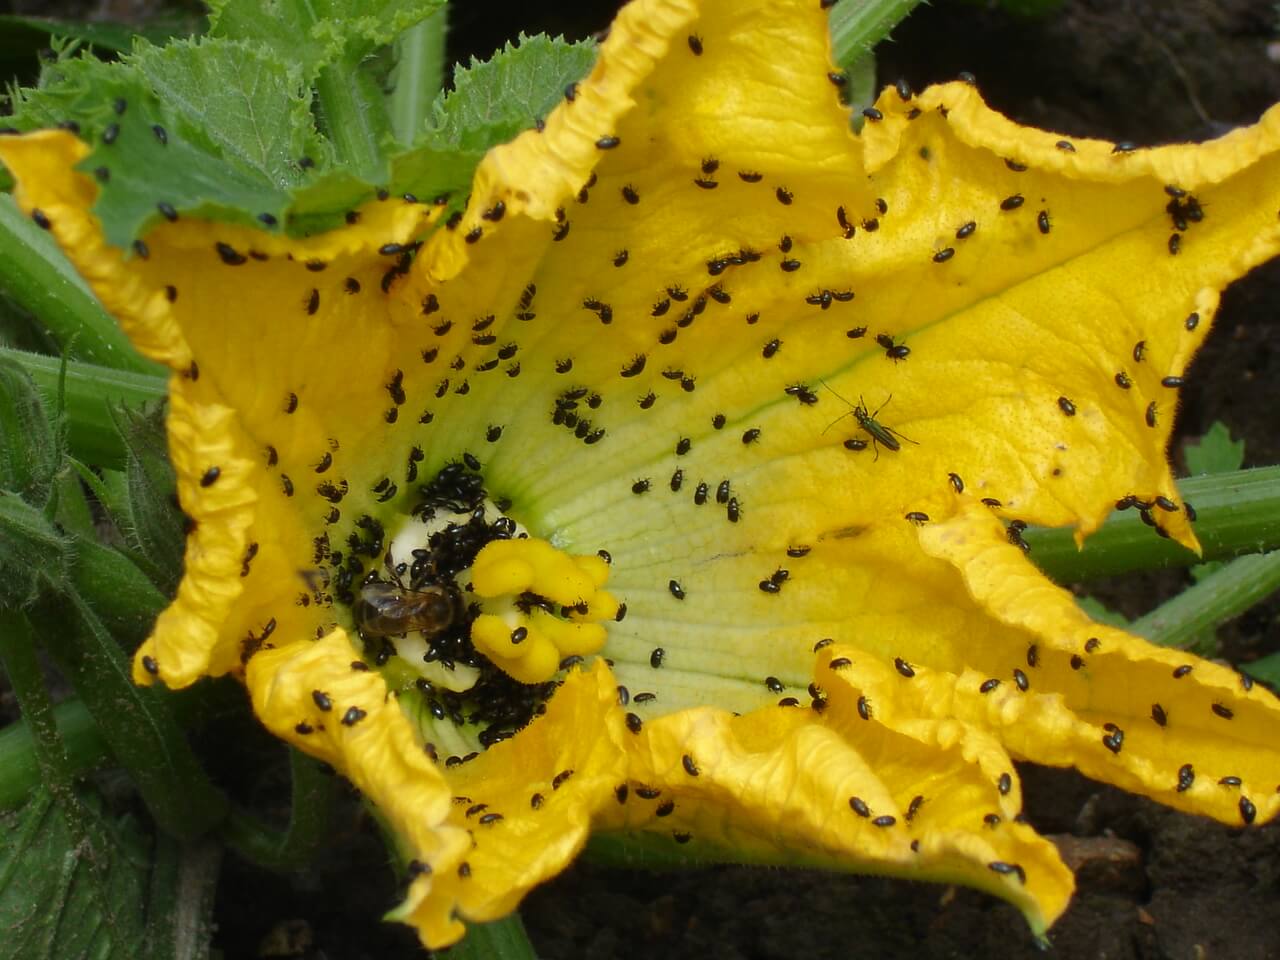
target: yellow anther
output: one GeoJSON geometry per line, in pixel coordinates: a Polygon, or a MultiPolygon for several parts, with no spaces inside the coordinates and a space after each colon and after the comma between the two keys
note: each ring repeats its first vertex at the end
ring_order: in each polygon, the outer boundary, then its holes
{"type": "Polygon", "coordinates": [[[608,578],[609,566],[598,556],[570,556],[541,539],[516,539],[491,542],[479,552],[470,572],[470,589],[481,598],[481,612],[472,623],[471,636],[476,648],[502,670],[522,683],[539,683],[553,678],[565,656],[586,656],[600,651],[608,637],[602,621],[615,619],[620,605],[610,592],[600,589],[608,578]],[[535,606],[526,613],[514,602],[523,593],[537,594],[561,608],[553,612],[535,606]]]}
{"type": "MultiPolygon", "coordinates": [[[[544,636],[531,632],[521,647],[521,654],[517,657],[490,656],[491,661],[500,669],[521,683],[531,684],[543,682],[552,678],[558,670],[562,656],[554,644],[544,636]]],[[[477,648],[483,649],[477,641],[477,648]]]]}
{"type": "Polygon", "coordinates": [[[582,600],[589,600],[596,590],[598,573],[592,565],[579,563],[592,558],[575,558],[557,549],[547,541],[532,538],[492,541],[478,553],[472,568],[471,580],[474,592],[483,597],[494,597],[510,593],[533,592],[562,605],[573,605],[582,600]]]}
{"type": "Polygon", "coordinates": [[[606,628],[598,622],[570,622],[541,610],[535,610],[530,613],[531,627],[540,634],[547,637],[560,651],[563,656],[593,654],[603,647],[607,638],[606,628]]]}
{"type": "Polygon", "coordinates": [[[596,587],[602,586],[608,579],[610,570],[609,565],[598,555],[573,556],[574,562],[583,573],[590,577],[596,587]]]}
{"type": "Polygon", "coordinates": [[[583,614],[571,609],[569,615],[570,620],[576,622],[594,622],[611,620],[615,619],[620,608],[620,604],[613,594],[605,590],[597,590],[589,604],[587,613],[583,614]]]}
{"type": "Polygon", "coordinates": [[[521,556],[511,556],[504,552],[490,552],[490,548],[503,543],[511,543],[516,541],[495,541],[484,548],[477,557],[471,572],[471,586],[476,593],[484,597],[494,597],[506,594],[517,594],[530,590],[534,579],[534,567],[521,556]]]}
{"type": "Polygon", "coordinates": [[[471,626],[471,637],[475,646],[491,658],[518,659],[527,648],[528,638],[528,628],[526,624],[524,635],[515,633],[515,627],[504,617],[494,614],[485,613],[475,618],[471,626]]]}

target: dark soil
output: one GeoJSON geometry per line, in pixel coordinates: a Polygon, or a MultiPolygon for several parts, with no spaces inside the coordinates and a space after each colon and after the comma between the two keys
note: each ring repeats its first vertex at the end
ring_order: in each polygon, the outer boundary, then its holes
{"type": "MultiPolygon", "coordinates": [[[[1066,133],[1154,143],[1211,137],[1257,116],[1280,97],[1280,66],[1267,58],[1267,44],[1280,36],[1271,0],[1077,0],[1041,20],[1018,20],[979,4],[942,0],[918,10],[881,49],[881,81],[905,77],[915,88],[971,70],[991,104],[1017,120],[1066,133]]],[[[715,960],[822,960],[826,958],[1020,958],[1040,955],[1015,909],[969,890],[818,872],[715,867],[661,875],[578,864],[530,896],[521,914],[543,960],[661,957],[715,960]]],[[[1023,767],[1026,813],[1037,828],[1083,848],[1078,895],[1050,936],[1058,959],[1261,960],[1280,957],[1280,823],[1244,832],[1178,813],[1064,771],[1023,767]]],[[[398,898],[381,843],[353,797],[347,796],[323,860],[301,876],[274,876],[228,858],[219,891],[215,945],[228,958],[274,956],[337,960],[421,957],[411,930],[377,920],[398,898]]],[[[1180,437],[1195,437],[1219,419],[1247,441],[1247,464],[1280,464],[1280,262],[1272,262],[1229,290],[1214,331],[1190,372],[1178,424],[1180,437]]],[[[612,6],[512,3],[454,3],[452,56],[486,55],[520,29],[583,36],[607,26],[612,6]]],[[[1280,649],[1280,598],[1273,597],[1221,632],[1226,654],[1245,661],[1280,649]]],[[[1092,592],[1132,617],[1182,588],[1186,574],[1172,572],[1092,586],[1092,592]]],[[[260,732],[244,730],[238,754],[276,750],[260,732]]]]}

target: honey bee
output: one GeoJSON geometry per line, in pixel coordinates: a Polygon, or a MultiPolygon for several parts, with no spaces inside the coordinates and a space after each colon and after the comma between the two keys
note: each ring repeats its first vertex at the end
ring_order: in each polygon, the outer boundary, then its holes
{"type": "Polygon", "coordinates": [[[443,586],[428,585],[418,589],[410,589],[397,582],[373,580],[362,585],[352,611],[359,631],[363,637],[382,637],[403,635],[411,631],[421,631],[429,638],[441,635],[453,625],[458,612],[458,604],[454,592],[443,586]]]}

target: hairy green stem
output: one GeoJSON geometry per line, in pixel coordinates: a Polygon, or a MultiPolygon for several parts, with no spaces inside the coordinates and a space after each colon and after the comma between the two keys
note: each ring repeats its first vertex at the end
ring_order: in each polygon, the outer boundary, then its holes
{"type": "Polygon", "coordinates": [[[66,825],[72,848],[87,860],[89,882],[94,889],[94,901],[103,907],[102,920],[108,928],[119,928],[108,887],[110,881],[107,860],[111,844],[98,820],[82,802],[73,782],[74,772],[55,720],[35,646],[35,634],[26,616],[11,609],[0,610],[0,657],[18,699],[26,726],[34,736],[32,741],[42,780],[31,788],[41,787],[53,801],[57,812],[66,825]]]}
{"type": "Polygon", "coordinates": [[[229,846],[246,859],[260,866],[277,871],[295,870],[309,862],[323,843],[328,839],[335,791],[334,777],[325,764],[291,748],[289,752],[291,776],[291,803],[289,824],[283,833],[267,827],[246,811],[234,809],[223,827],[223,838],[229,846]]]}
{"type": "Polygon", "coordinates": [[[481,924],[469,924],[467,933],[462,941],[441,954],[449,960],[538,960],[518,913],[499,920],[481,924]]]}
{"type": "MultiPolygon", "coordinates": [[[[0,658],[20,706],[41,778],[52,796],[62,808],[64,815],[73,815],[77,807],[72,786],[72,765],[60,736],[35,648],[35,638],[29,622],[24,614],[8,608],[0,610],[0,658]]],[[[4,770],[4,780],[13,782],[13,771],[4,770]]]]}
{"type": "Polygon", "coordinates": [[[53,487],[52,516],[63,532],[77,538],[93,538],[97,536],[96,520],[81,487],[80,477],[76,469],[68,467],[64,460],[64,466],[57,474],[53,487]]]}
{"type": "Polygon", "coordinates": [[[142,373],[159,371],[158,365],[141,357],[75,270],[49,234],[21,212],[11,196],[0,193],[0,290],[36,319],[71,357],[111,368],[142,373]]]}
{"type": "MultiPolygon", "coordinates": [[[[151,374],[112,369],[87,363],[71,361],[67,363],[65,383],[65,409],[68,425],[68,444],[77,459],[103,467],[116,468],[123,465],[127,453],[113,422],[111,407],[115,402],[135,406],[164,398],[167,384],[162,377],[151,374]]],[[[32,378],[40,392],[55,403],[57,397],[62,364],[61,359],[0,347],[0,357],[8,358],[21,365],[32,378]]]]}
{"type": "MultiPolygon", "coordinates": [[[[1204,550],[1201,557],[1170,540],[1159,538],[1153,529],[1143,523],[1136,509],[1114,514],[1087,541],[1083,550],[1077,550],[1071,529],[1028,529],[1023,536],[1031,548],[1030,557],[1048,576],[1061,583],[1076,582],[1141,570],[1190,565],[1206,560],[1221,559],[1280,548],[1280,466],[1247,470],[1179,480],[1180,492],[1198,513],[1194,528],[1204,550]]],[[[1159,520],[1163,512],[1158,507],[1153,509],[1154,518],[1159,520]]]]}
{"type": "Polygon", "coordinates": [[[169,601],[138,568],[119,552],[91,541],[77,539],[70,575],[76,589],[95,613],[109,629],[134,645],[141,640],[169,601]]]}
{"type": "Polygon", "coordinates": [[[830,26],[833,56],[836,63],[846,69],[864,57],[870,55],[876,46],[919,4],[920,0],[841,0],[830,10],[830,26]]]}
{"type": "MultiPolygon", "coordinates": [[[[0,729],[0,810],[18,808],[42,779],[35,751],[34,736],[24,717],[0,729]]],[[[53,713],[59,735],[67,752],[70,771],[75,774],[107,766],[114,761],[111,748],[84,702],[77,698],[71,698],[55,706],[53,713]]],[[[242,715],[244,710],[243,687],[228,678],[217,682],[207,681],[192,689],[167,696],[177,720],[186,730],[198,730],[225,717],[242,715]]]]}
{"type": "MultiPolygon", "coordinates": [[[[32,789],[42,781],[36,736],[31,723],[31,716],[24,707],[23,719],[0,729],[0,810],[17,808],[24,803],[32,789]]],[[[66,769],[73,776],[101,765],[109,755],[109,749],[92,716],[80,700],[70,700],[55,707],[52,712],[58,735],[66,754],[66,769]]],[[[7,615],[0,615],[0,633],[8,633],[7,615]]]]}
{"type": "Polygon", "coordinates": [[[390,124],[384,97],[374,77],[360,68],[360,64],[344,61],[322,66],[315,80],[315,88],[324,130],[335,149],[335,164],[372,183],[384,183],[388,175],[382,146],[390,133],[390,124]]]}
{"type": "Polygon", "coordinates": [[[1190,586],[1152,612],[1133,622],[1129,629],[1159,644],[1171,646],[1185,646],[1227,620],[1243,612],[1280,588],[1280,550],[1269,553],[1239,557],[1190,586]]]}
{"type": "Polygon", "coordinates": [[[405,31],[396,41],[395,87],[388,100],[391,127],[397,142],[403,146],[411,146],[427,120],[436,96],[442,88],[445,66],[445,43],[447,31],[447,6],[442,6],[427,18],[405,31]]]}
{"type": "Polygon", "coordinates": [[[91,607],[73,588],[36,606],[40,636],[88,708],[118,761],[128,770],[159,827],[180,838],[192,839],[205,833],[226,816],[227,798],[210,783],[174,718],[166,691],[140,688],[132,680],[128,658],[91,607]]]}

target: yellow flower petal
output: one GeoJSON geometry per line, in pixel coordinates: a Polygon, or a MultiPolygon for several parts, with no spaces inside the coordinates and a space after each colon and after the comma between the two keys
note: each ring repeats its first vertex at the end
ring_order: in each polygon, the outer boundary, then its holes
{"type": "Polygon", "coordinates": [[[97,186],[71,168],[87,151],[72,135],[61,132],[4,138],[3,159],[20,182],[14,193],[25,207],[46,210],[52,232],[143,353],[173,368],[169,430],[182,508],[195,521],[177,604],[162,616],[134,671],[140,681],[150,680],[147,662],[173,687],[231,670],[277,628],[287,635],[304,635],[330,622],[320,603],[328,593],[310,573],[322,565],[329,548],[325,525],[336,520],[337,501],[354,516],[373,507],[382,492],[350,488],[346,464],[402,475],[404,451],[394,471],[375,431],[345,429],[333,410],[364,422],[383,423],[395,409],[392,322],[379,286],[397,259],[378,252],[384,243],[405,243],[437,209],[397,202],[373,204],[347,229],[299,241],[187,218],[158,227],[146,238],[147,256],[127,256],[104,243],[99,226],[88,210],[97,186]],[[379,368],[371,390],[356,391],[351,383],[353,357],[379,368]],[[303,511],[289,507],[295,495],[309,501],[303,511]],[[304,330],[287,317],[307,322],[304,330]]]}
{"type": "Polygon", "coordinates": [[[1031,566],[1018,549],[991,537],[992,519],[978,508],[921,534],[924,550],[955,565],[975,598],[1003,626],[983,643],[993,655],[1002,649],[1006,662],[986,675],[972,671],[960,676],[922,676],[912,685],[914,709],[937,716],[956,716],[993,730],[1015,755],[1053,765],[1073,765],[1091,777],[1151,796],[1171,806],[1234,824],[1270,820],[1280,809],[1275,780],[1280,769],[1280,744],[1274,735],[1280,712],[1275,697],[1234,671],[1089,620],[1066,591],[1056,587],[1031,566]],[[1010,680],[1019,669],[1032,691],[1029,696],[1010,680]],[[998,689],[981,692],[989,677],[1004,678],[998,689]]]}
{"type": "Polygon", "coordinates": [[[749,861],[809,864],[865,872],[957,882],[985,889],[1018,905],[1037,934],[1047,928],[1066,907],[1074,882],[1051,844],[1014,819],[1020,808],[1010,760],[993,737],[954,719],[919,720],[894,730],[858,704],[859,688],[839,669],[826,671],[859,651],[833,646],[821,657],[821,709],[768,707],[739,718],[707,707],[667,715],[645,724],[632,742],[629,801],[603,823],[613,828],[662,830],[680,844],[696,839],[749,861]]]}
{"type": "Polygon", "coordinates": [[[454,792],[449,822],[453,829],[470,833],[469,850],[447,871],[435,870],[429,896],[411,896],[392,916],[418,926],[426,945],[437,947],[454,942],[465,931],[453,912],[471,921],[488,921],[509,913],[531,887],[561,871],[584,845],[596,810],[614,803],[615,790],[626,778],[622,720],[616,708],[616,692],[607,668],[601,662],[591,672],[572,671],[542,717],[533,721],[518,739],[497,744],[475,760],[450,772],[449,785],[454,792]]]}
{"type": "Polygon", "coordinates": [[[250,634],[242,638],[219,630],[217,626],[237,618],[237,607],[243,588],[238,574],[247,550],[247,530],[253,521],[257,497],[247,480],[254,469],[237,434],[234,411],[220,405],[192,403],[186,382],[174,376],[170,384],[170,456],[176,471],[179,497],[194,528],[187,539],[184,561],[185,574],[173,604],[161,614],[152,633],[136,655],[132,674],[138,683],[150,683],[157,676],[173,687],[185,687],[204,675],[217,676],[232,670],[275,630],[275,621],[262,622],[260,638],[250,634]]]}
{"type": "Polygon", "coordinates": [[[107,309],[115,316],[140,352],[176,371],[187,371],[191,362],[190,350],[161,289],[149,282],[127,263],[125,253],[107,244],[89,208],[96,199],[97,187],[89,177],[74,174],[74,166],[90,152],[86,145],[66,132],[44,131],[6,139],[1,148],[4,161],[18,182],[13,194],[25,210],[41,209],[49,220],[50,230],[107,309]]]}
{"type": "MultiPolygon", "coordinates": [[[[183,218],[148,235],[148,259],[107,249],[88,209],[96,188],[72,169],[85,149],[66,133],[0,139],[23,208],[44,211],[59,239],[141,348],[176,371],[170,428],[183,506],[196,522],[182,588],[137,662],[174,686],[246,665],[255,708],[274,731],[342,768],[384,811],[425,863],[398,913],[438,947],[462,934],[458,918],[495,918],[573,855],[590,825],[668,832],[771,862],[786,858],[975,884],[1015,902],[1039,931],[1063,910],[1071,882],[1051,848],[1021,824],[1008,754],[1083,771],[1232,823],[1273,817],[1277,699],[1221,669],[1088,623],[1010,544],[1002,519],[1094,529],[1121,496],[1180,503],[1165,456],[1178,380],[1210,326],[1221,287],[1280,248],[1280,110],[1219,141],[1130,152],[1017,127],[987,109],[969,86],[946,84],[905,100],[890,89],[858,138],[828,79],[826,17],[813,0],[640,0],[623,10],[575,99],[481,161],[461,223],[414,242],[433,225],[434,210],[395,201],[367,205],[344,231],[296,241],[183,218]],[[433,637],[349,639],[359,577],[376,574],[423,484],[460,461],[538,544],[469,574],[484,603],[476,641],[507,674],[530,684],[556,674],[562,654],[595,647],[613,668],[570,673],[540,719],[489,750],[448,691],[493,682],[496,671],[453,685],[433,637]],[[568,606],[595,590],[587,615],[532,616],[525,644],[511,643],[515,592],[535,589],[568,606]],[[351,727],[325,718],[315,691],[367,713],[351,727]],[[351,667],[359,645],[387,679],[351,667]]],[[[1195,546],[1185,510],[1158,514],[1168,535],[1195,546]]]]}
{"type": "Polygon", "coordinates": [[[297,640],[275,648],[262,650],[247,662],[246,680],[257,715],[277,736],[338,768],[378,805],[382,813],[431,872],[419,872],[410,889],[406,905],[416,905],[430,898],[435,874],[455,869],[471,845],[465,829],[452,822],[451,786],[423,750],[379,674],[354,658],[349,639],[339,628],[319,640],[297,640]]]}

